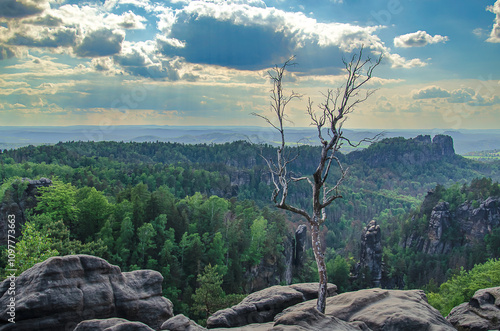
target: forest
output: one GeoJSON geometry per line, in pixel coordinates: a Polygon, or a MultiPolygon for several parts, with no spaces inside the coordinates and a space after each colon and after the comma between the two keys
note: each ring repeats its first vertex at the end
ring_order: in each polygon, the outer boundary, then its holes
{"type": "MultiPolygon", "coordinates": [[[[273,283],[284,284],[289,280],[282,276],[290,266],[286,257],[298,225],[306,223],[300,217],[275,209],[270,201],[271,194],[270,177],[263,157],[275,153],[275,147],[240,141],[231,143],[194,145],[160,142],[92,142],[72,141],[50,145],[32,146],[0,151],[0,201],[5,208],[13,204],[26,205],[28,179],[50,178],[52,185],[39,188],[33,206],[23,211],[26,220],[16,244],[18,273],[51,256],[73,254],[90,254],[102,257],[124,270],[155,269],[164,276],[163,294],[173,302],[175,310],[202,322],[211,313],[238,301],[261,284],[259,273],[265,266],[274,265],[273,283]],[[210,306],[201,301],[202,291],[214,293],[210,306]]],[[[407,289],[422,288],[431,293],[436,305],[445,300],[440,286],[484,263],[494,263],[500,256],[500,228],[493,229],[482,241],[465,244],[452,225],[446,236],[458,239],[448,254],[428,254],[403,244],[404,237],[424,235],[433,207],[440,201],[448,202],[450,211],[467,202],[477,208],[487,197],[500,197],[500,163],[475,161],[452,153],[442,153],[435,144],[421,136],[413,139],[396,138],[384,139],[365,149],[338,156],[342,163],[349,168],[349,176],[341,189],[343,198],[335,201],[327,211],[327,220],[322,230],[329,281],[338,285],[340,293],[372,286],[368,274],[354,279],[351,273],[359,259],[361,230],[374,218],[380,226],[382,235],[384,274],[390,287],[407,289]]],[[[291,148],[297,157],[289,169],[298,176],[313,173],[318,147],[303,145],[291,148]]],[[[294,269],[292,282],[317,281],[317,271],[309,242],[301,267],[294,269]]],[[[290,191],[289,200],[305,209],[310,205],[307,184],[297,183],[290,191]]],[[[4,245],[0,268],[5,269],[7,249],[4,245]]]]}

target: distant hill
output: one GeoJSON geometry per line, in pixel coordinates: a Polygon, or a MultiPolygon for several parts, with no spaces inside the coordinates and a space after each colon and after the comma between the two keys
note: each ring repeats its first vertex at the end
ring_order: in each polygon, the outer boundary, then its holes
{"type": "MultiPolygon", "coordinates": [[[[217,144],[242,140],[257,143],[274,144],[280,140],[276,131],[269,127],[235,126],[220,127],[208,126],[162,126],[146,125],[130,126],[76,126],[60,127],[56,126],[48,127],[0,127],[0,149],[11,149],[29,145],[52,144],[69,141],[96,141],[153,142],[157,141],[166,142],[176,142],[186,144],[216,143],[217,144]]],[[[496,149],[500,149],[500,130],[460,130],[450,131],[434,129],[424,129],[420,130],[384,130],[384,137],[389,138],[397,137],[410,138],[419,135],[430,135],[443,134],[451,136],[454,140],[455,150],[458,154],[464,154],[470,152],[496,149]]],[[[287,132],[288,141],[295,144],[305,144],[314,145],[318,142],[315,128],[289,128],[287,132]]],[[[382,130],[364,129],[356,129],[354,130],[344,130],[346,136],[353,142],[379,134],[382,130]]],[[[343,152],[347,153],[353,149],[345,145],[343,152]]],[[[361,148],[369,146],[365,144],[361,148]]]]}

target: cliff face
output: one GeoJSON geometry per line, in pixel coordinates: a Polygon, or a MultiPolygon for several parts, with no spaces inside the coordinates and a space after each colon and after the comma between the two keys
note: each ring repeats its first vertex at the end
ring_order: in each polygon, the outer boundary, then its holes
{"type": "MultiPolygon", "coordinates": [[[[424,234],[411,233],[405,237],[401,245],[405,248],[414,248],[418,251],[430,254],[448,254],[455,247],[461,245],[465,245],[483,240],[486,235],[492,232],[495,228],[500,226],[500,198],[490,197],[479,202],[479,207],[474,208],[472,202],[466,202],[460,205],[455,210],[450,210],[450,205],[446,202],[438,202],[433,208],[428,223],[427,228],[424,234]]],[[[431,191],[424,201],[423,205],[427,205],[432,198],[431,191]]]]}

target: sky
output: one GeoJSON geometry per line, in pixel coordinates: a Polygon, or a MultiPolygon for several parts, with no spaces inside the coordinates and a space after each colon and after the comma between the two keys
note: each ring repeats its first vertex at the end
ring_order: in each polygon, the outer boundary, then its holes
{"type": "Polygon", "coordinates": [[[290,126],[307,127],[311,121],[306,112],[308,100],[312,100],[314,107],[323,102],[327,90],[341,87],[346,75],[343,61],[363,47],[363,55],[374,59],[383,58],[365,89],[376,91],[367,101],[358,105],[345,124],[344,128],[387,129],[499,129],[500,124],[500,0],[296,0],[164,1],[142,0],[70,1],[60,0],[0,0],[0,126],[155,125],[266,126],[265,121],[251,113],[271,117],[269,71],[294,55],[296,65],[290,67],[284,79],[286,93],[293,91],[303,96],[292,101],[287,109],[290,126]]]}

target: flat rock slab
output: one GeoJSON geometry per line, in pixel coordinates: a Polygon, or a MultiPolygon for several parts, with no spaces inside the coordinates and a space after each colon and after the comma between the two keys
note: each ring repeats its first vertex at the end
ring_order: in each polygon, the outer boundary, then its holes
{"type": "MultiPolygon", "coordinates": [[[[144,323],[157,330],[163,322],[173,316],[171,302],[162,296],[162,284],[163,278],[160,273],[150,270],[142,270],[122,273],[119,267],[111,265],[103,259],[87,255],[69,255],[62,257],[52,257],[43,262],[36,265],[22,273],[16,280],[16,294],[15,325],[8,322],[9,316],[6,310],[0,311],[0,330],[34,330],[43,331],[72,330],[82,321],[94,319],[104,319],[116,317],[144,323]]],[[[6,307],[11,297],[9,294],[10,280],[7,279],[0,284],[0,306],[6,307]]]]}
{"type": "MultiPolygon", "coordinates": [[[[307,283],[303,284],[298,284],[287,286],[275,286],[259,291],[252,293],[235,306],[214,313],[207,321],[207,328],[234,328],[256,323],[265,323],[273,321],[274,317],[285,309],[292,306],[310,299],[317,298],[318,283],[307,283]]],[[[337,286],[333,284],[328,284],[327,291],[327,295],[336,295],[337,286]]]]}
{"type": "Polygon", "coordinates": [[[469,330],[474,331],[500,330],[500,287],[477,290],[469,302],[470,303],[464,303],[454,308],[446,318],[455,328],[465,331],[469,330]]]}

